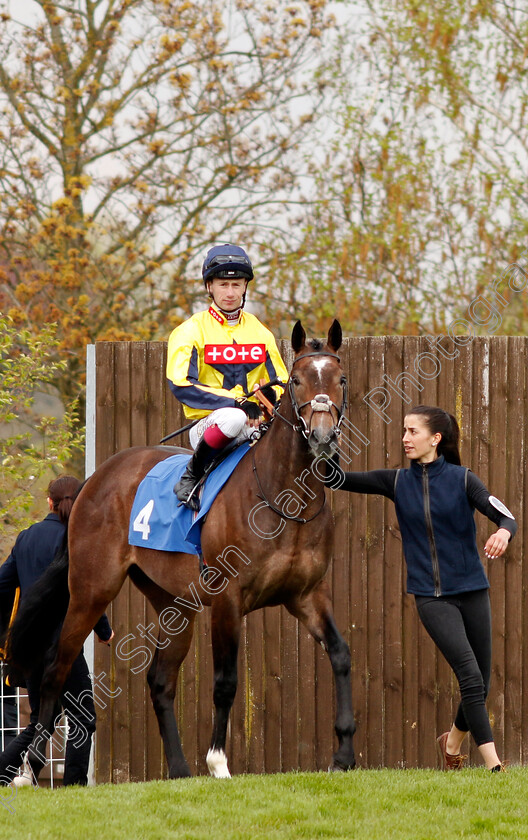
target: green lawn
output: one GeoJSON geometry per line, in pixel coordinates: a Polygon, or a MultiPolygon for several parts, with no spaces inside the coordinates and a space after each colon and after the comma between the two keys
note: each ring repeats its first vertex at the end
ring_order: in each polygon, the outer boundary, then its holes
{"type": "Polygon", "coordinates": [[[339,838],[443,840],[449,838],[528,838],[528,768],[511,768],[507,774],[491,774],[482,768],[450,773],[428,770],[359,770],[346,774],[291,774],[260,776],[240,776],[227,781],[202,777],[187,780],[99,786],[94,788],[46,790],[21,789],[9,802],[12,790],[3,788],[0,812],[0,840],[164,840],[171,838],[188,838],[194,840],[239,840],[243,838],[339,838]]]}

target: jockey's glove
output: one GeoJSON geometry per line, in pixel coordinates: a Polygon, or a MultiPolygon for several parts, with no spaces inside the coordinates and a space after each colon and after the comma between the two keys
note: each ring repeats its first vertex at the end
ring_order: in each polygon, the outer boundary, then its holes
{"type": "Polygon", "coordinates": [[[241,401],[237,401],[237,407],[242,409],[250,419],[259,419],[262,412],[260,407],[254,402],[247,399],[241,401]]]}
{"type": "Polygon", "coordinates": [[[277,395],[272,385],[268,384],[258,389],[257,394],[257,399],[260,392],[272,405],[275,405],[277,401],[277,395]]]}

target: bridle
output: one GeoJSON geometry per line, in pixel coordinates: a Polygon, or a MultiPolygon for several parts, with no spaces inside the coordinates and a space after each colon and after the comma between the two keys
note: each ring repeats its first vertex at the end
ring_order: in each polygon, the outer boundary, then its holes
{"type": "MultiPolygon", "coordinates": [[[[342,422],[344,418],[344,413],[347,407],[347,382],[344,378],[343,387],[343,399],[340,407],[335,404],[327,394],[317,394],[310,400],[298,405],[294,391],[294,386],[291,374],[288,383],[288,388],[292,405],[297,421],[297,425],[296,429],[308,440],[310,432],[310,425],[314,413],[319,412],[327,412],[331,413],[332,407],[337,411],[337,423],[335,427],[336,434],[339,435],[342,422]],[[312,410],[307,423],[302,416],[301,412],[307,405],[311,405],[312,410]]],[[[315,356],[325,356],[341,360],[337,354],[326,351],[321,351],[309,353],[297,358],[292,365],[292,372],[296,363],[302,359],[315,356]]]]}
{"type": "Polygon", "coordinates": [[[343,400],[340,407],[325,394],[317,394],[311,399],[301,404],[297,402],[294,391],[295,386],[292,379],[293,369],[296,363],[306,358],[325,356],[341,360],[337,354],[327,351],[314,351],[298,357],[293,363],[287,386],[296,421],[294,424],[281,414],[278,409],[274,409],[273,416],[278,417],[292,427],[294,431],[302,434],[305,439],[309,440],[311,420],[315,412],[330,412],[334,407],[337,414],[337,423],[335,427],[336,434],[340,435],[340,429],[348,403],[348,392],[346,378],[343,384],[343,400]],[[312,410],[307,422],[301,414],[302,409],[311,404],[312,410]]]}
{"type": "MultiPolygon", "coordinates": [[[[334,353],[322,350],[304,354],[294,360],[287,385],[290,398],[295,417],[297,423],[292,423],[289,419],[280,414],[279,410],[273,407],[272,420],[277,417],[287,424],[296,432],[301,434],[308,443],[310,432],[310,425],[314,413],[321,412],[331,412],[334,407],[337,413],[337,423],[334,427],[335,435],[340,435],[340,428],[348,402],[347,398],[348,394],[346,378],[343,383],[343,400],[340,407],[325,394],[316,394],[312,399],[299,404],[295,396],[292,375],[295,364],[305,358],[325,356],[334,358],[340,361],[340,357],[334,353]],[[302,409],[311,404],[312,410],[307,423],[301,414],[302,409]]],[[[315,514],[307,519],[295,516],[289,516],[267,499],[257,472],[255,457],[255,447],[253,447],[252,459],[255,478],[260,492],[256,495],[274,512],[283,519],[305,524],[313,520],[320,514],[326,503],[326,497],[323,487],[323,497],[321,505],[315,514]]],[[[274,381],[274,384],[285,384],[274,381]]]]}

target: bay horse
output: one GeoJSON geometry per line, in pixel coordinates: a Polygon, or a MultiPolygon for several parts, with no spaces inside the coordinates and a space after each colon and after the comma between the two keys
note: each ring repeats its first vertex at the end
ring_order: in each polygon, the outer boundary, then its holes
{"type": "MultiPolygon", "coordinates": [[[[214,671],[214,722],[207,762],[210,773],[218,778],[230,776],[225,749],[228,719],[237,687],[237,659],[242,617],[258,608],[281,604],[306,627],[328,654],[334,674],[337,706],[335,724],[338,746],[329,769],[346,770],[355,767],[350,650],[335,624],[328,585],[324,578],[331,559],[333,520],[324,485],[326,459],[337,451],[340,424],[346,404],[346,381],[337,352],[342,342],[341,326],[334,320],[326,342],[307,339],[300,321],[293,328],[291,340],[295,355],[287,387],[266,433],[248,450],[212,504],[201,533],[204,568],[200,574],[197,556],[136,547],[127,544],[130,512],[139,483],[154,465],[181,449],[167,446],[135,447],[117,453],[101,465],[85,483],[74,503],[68,526],[69,600],[56,651],[42,678],[38,734],[27,753],[35,777],[43,766],[42,739],[51,735],[57,699],[70,668],[94,624],[121,589],[127,575],[151,603],[160,616],[160,637],[147,677],[171,778],[191,775],[183,753],[174,712],[174,702],[178,672],[190,646],[196,610],[185,610],[180,599],[194,604],[199,584],[202,604],[210,606],[214,671]],[[162,629],[171,644],[161,644],[162,629]]],[[[50,610],[37,590],[21,609],[9,638],[9,657],[14,667],[29,669],[44,654],[50,635],[42,631],[44,615],[50,624],[50,610]]],[[[65,556],[50,566],[55,599],[66,585],[65,556]]]]}

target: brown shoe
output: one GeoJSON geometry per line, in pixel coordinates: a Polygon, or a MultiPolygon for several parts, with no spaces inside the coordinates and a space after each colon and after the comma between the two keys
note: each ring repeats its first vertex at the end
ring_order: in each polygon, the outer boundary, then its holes
{"type": "Polygon", "coordinates": [[[459,754],[454,755],[447,752],[446,746],[449,732],[446,732],[437,738],[437,749],[440,759],[442,770],[459,770],[463,768],[467,756],[459,754]]]}
{"type": "Polygon", "coordinates": [[[490,772],[507,772],[506,768],[505,763],[501,763],[492,768],[490,772]]]}

